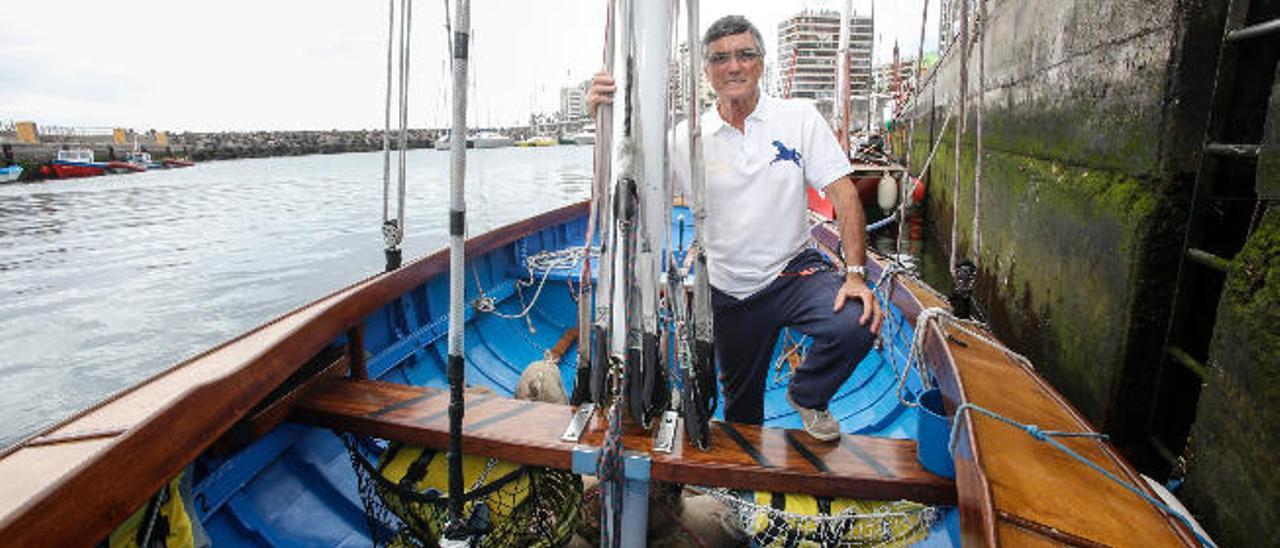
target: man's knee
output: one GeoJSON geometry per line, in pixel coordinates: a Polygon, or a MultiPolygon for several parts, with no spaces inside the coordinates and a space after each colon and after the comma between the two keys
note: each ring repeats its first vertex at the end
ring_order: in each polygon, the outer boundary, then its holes
{"type": "Polygon", "coordinates": [[[826,322],[821,337],[830,340],[832,345],[837,348],[842,355],[860,358],[866,355],[874,345],[874,337],[867,326],[861,324],[860,320],[863,310],[860,302],[848,303],[839,311],[834,314],[831,321],[826,322]]]}

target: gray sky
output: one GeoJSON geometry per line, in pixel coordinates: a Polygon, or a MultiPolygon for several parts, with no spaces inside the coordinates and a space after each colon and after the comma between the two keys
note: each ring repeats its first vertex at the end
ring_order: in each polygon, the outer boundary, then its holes
{"type": "MultiPolygon", "coordinates": [[[[124,2],[61,0],[10,2],[0,20],[0,122],[30,120],[42,125],[205,131],[271,129],[354,129],[383,127],[388,3],[322,0],[135,0],[124,2]]],[[[472,0],[474,92],[471,125],[510,125],[526,121],[530,112],[557,109],[560,86],[583,81],[601,65],[606,0],[472,0]]],[[[445,99],[448,83],[444,1],[416,2],[413,14],[410,92],[410,126],[441,127],[449,120],[445,99]]],[[[749,17],[764,33],[771,55],[776,51],[776,23],[804,8],[838,8],[841,0],[740,1],[702,0],[702,28],[723,14],[738,13],[749,17]]],[[[877,0],[877,61],[887,61],[896,37],[905,57],[914,57],[920,29],[921,0],[877,0]]],[[[931,1],[926,49],[936,49],[937,0],[931,1]]],[[[854,12],[869,13],[872,0],[854,0],[854,12]]]]}

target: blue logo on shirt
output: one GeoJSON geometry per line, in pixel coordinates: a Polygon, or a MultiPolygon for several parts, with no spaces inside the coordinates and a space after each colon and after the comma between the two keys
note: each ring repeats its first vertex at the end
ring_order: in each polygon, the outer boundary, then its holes
{"type": "Polygon", "coordinates": [[[801,167],[801,155],[797,150],[787,148],[780,140],[775,140],[771,144],[777,149],[777,153],[775,157],[770,163],[771,165],[779,161],[790,161],[795,163],[797,167],[801,167]]]}

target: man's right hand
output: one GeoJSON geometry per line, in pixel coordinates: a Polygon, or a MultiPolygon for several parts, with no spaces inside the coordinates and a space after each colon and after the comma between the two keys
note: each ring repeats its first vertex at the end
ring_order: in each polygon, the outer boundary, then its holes
{"type": "Polygon", "coordinates": [[[610,73],[603,70],[594,75],[590,88],[586,96],[588,111],[593,118],[596,118],[597,106],[611,104],[616,87],[615,82],[610,73]]]}

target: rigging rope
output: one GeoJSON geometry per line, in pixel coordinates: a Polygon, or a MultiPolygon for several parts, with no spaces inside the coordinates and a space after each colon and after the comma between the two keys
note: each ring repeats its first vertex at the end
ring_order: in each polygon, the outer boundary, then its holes
{"type": "MultiPolygon", "coordinates": [[[[382,219],[384,228],[389,220],[390,166],[390,142],[391,122],[391,106],[393,71],[392,67],[395,31],[395,0],[388,0],[388,35],[386,65],[386,82],[384,128],[382,137],[383,149],[383,212],[382,219]]],[[[391,247],[391,242],[387,240],[387,247],[391,247]]]]}
{"type": "Polygon", "coordinates": [[[981,240],[980,223],[982,215],[981,200],[981,187],[983,171],[983,155],[984,151],[983,132],[983,125],[985,105],[985,48],[987,24],[986,0],[979,0],[979,23],[977,33],[979,54],[978,71],[978,91],[976,114],[976,159],[974,185],[974,211],[972,244],[972,263],[978,265],[981,249],[981,240]]]}
{"type": "Polygon", "coordinates": [[[956,274],[957,260],[959,208],[960,204],[959,196],[961,183],[962,153],[963,136],[966,129],[966,100],[968,92],[968,82],[969,0],[961,0],[960,76],[959,95],[957,99],[959,115],[959,119],[955,131],[955,146],[953,152],[955,157],[954,170],[953,203],[949,268],[948,272],[954,277],[956,274]]]}
{"type": "Polygon", "coordinates": [[[402,0],[401,55],[399,115],[399,128],[398,144],[399,150],[398,185],[397,231],[396,240],[398,245],[403,239],[405,228],[406,168],[407,150],[407,137],[410,65],[412,3],[407,0],[402,0]]]}
{"type": "Polygon", "coordinates": [[[516,314],[507,314],[498,312],[496,306],[499,299],[487,295],[481,284],[478,271],[474,266],[470,269],[479,295],[472,302],[473,308],[479,312],[490,313],[503,319],[518,319],[525,318],[535,306],[551,273],[557,268],[576,268],[582,260],[585,249],[574,247],[553,251],[542,251],[526,258],[526,266],[530,278],[526,281],[516,281],[517,287],[533,285],[537,272],[541,269],[542,275],[532,299],[516,314]]]}

